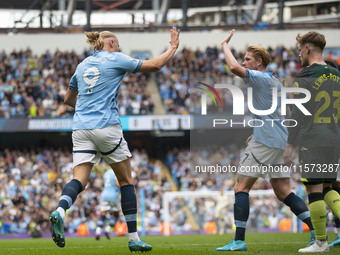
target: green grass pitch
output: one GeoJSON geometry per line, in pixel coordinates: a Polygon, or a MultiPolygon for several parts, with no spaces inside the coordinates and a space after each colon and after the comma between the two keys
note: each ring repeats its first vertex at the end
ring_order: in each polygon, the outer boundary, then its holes
{"type": "MultiPolygon", "coordinates": [[[[130,254],[127,246],[128,237],[113,237],[108,241],[104,236],[98,242],[93,238],[67,238],[65,248],[58,248],[51,239],[31,239],[9,240],[0,240],[0,254],[7,255],[29,255],[33,254],[42,255],[50,254],[55,255],[83,255],[130,254]]],[[[216,252],[215,248],[219,247],[224,245],[232,239],[232,235],[198,235],[176,236],[165,237],[163,236],[147,236],[142,239],[153,246],[153,250],[148,254],[179,254],[183,255],[188,254],[225,254],[225,252],[216,252]]],[[[248,252],[236,252],[236,254],[282,254],[286,255],[291,254],[298,254],[298,249],[305,247],[308,243],[309,237],[309,233],[280,233],[260,234],[250,233],[246,235],[246,240],[248,252]]],[[[331,248],[330,254],[340,254],[340,248],[331,248]]],[[[333,241],[336,237],[334,233],[329,233],[329,242],[333,241]]]]}

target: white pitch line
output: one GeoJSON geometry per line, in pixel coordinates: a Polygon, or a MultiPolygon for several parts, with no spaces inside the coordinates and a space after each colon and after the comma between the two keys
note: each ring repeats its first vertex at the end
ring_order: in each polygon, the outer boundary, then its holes
{"type": "MultiPolygon", "coordinates": [[[[180,245],[189,246],[212,246],[210,245],[216,246],[223,245],[223,243],[217,243],[211,244],[213,243],[207,244],[195,244],[193,243],[189,244],[177,243],[169,244],[169,243],[165,245],[161,245],[162,247],[169,246],[176,246],[180,245]]],[[[0,248],[0,250],[53,250],[57,248],[55,247],[45,247],[41,248],[0,248]]],[[[262,242],[258,243],[252,242],[246,242],[247,245],[262,245],[273,244],[274,242],[262,242]]],[[[277,244],[305,244],[309,242],[290,242],[286,241],[288,242],[275,242],[276,245],[277,244]]],[[[103,246],[90,246],[85,248],[92,248],[90,249],[97,248],[106,248],[103,246]]],[[[84,248],[83,246],[81,247],[64,247],[67,249],[77,249],[84,248]]],[[[126,247],[127,246],[119,246],[115,245],[115,247],[121,247],[119,248],[126,247]]],[[[153,245],[154,247],[159,245],[155,244],[157,245],[153,245]]]]}
{"type": "MultiPolygon", "coordinates": [[[[40,248],[0,248],[0,250],[53,250],[57,248],[55,247],[44,247],[40,248]]],[[[104,246],[88,246],[90,247],[85,247],[86,248],[104,248],[104,246]]],[[[67,249],[74,249],[85,248],[83,247],[67,247],[67,249]]],[[[122,246],[120,247],[124,247],[126,246],[122,246]]],[[[115,247],[117,247],[116,245],[115,247]]]]}
{"type": "MultiPolygon", "coordinates": [[[[169,245],[186,245],[191,246],[189,245],[194,246],[202,246],[219,245],[224,245],[220,243],[201,244],[189,244],[177,243],[175,244],[166,244],[169,245]]],[[[288,242],[275,242],[275,244],[293,244],[308,243],[308,241],[304,242],[290,242],[286,241],[288,242]]],[[[247,242],[246,241],[247,246],[249,243],[250,245],[257,244],[261,245],[262,244],[274,244],[274,242],[265,242],[257,243],[251,242],[253,243],[247,242]]],[[[158,246],[156,245],[158,244],[154,245],[152,246],[158,246]]],[[[164,246],[164,245],[165,244],[161,245],[164,246]]]]}

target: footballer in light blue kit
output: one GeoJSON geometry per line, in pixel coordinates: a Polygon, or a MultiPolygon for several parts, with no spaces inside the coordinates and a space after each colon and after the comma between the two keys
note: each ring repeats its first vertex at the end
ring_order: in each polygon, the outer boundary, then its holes
{"type": "Polygon", "coordinates": [[[119,195],[120,191],[119,190],[119,186],[116,175],[115,175],[113,170],[112,169],[108,169],[104,174],[103,176],[104,184],[104,188],[101,194],[101,199],[102,201],[113,202],[119,201],[119,195]]]}
{"type": "Polygon", "coordinates": [[[113,169],[109,169],[103,174],[104,186],[102,193],[101,191],[101,196],[100,203],[99,207],[101,214],[97,222],[97,226],[95,232],[96,240],[99,240],[103,229],[104,229],[104,233],[107,238],[110,239],[109,232],[114,227],[118,220],[121,208],[119,194],[120,194],[119,185],[117,178],[114,173],[113,169]]]}
{"type": "Polygon", "coordinates": [[[94,50],[94,55],[86,58],[80,63],[70,81],[64,100],[65,104],[75,108],[72,136],[73,150],[73,179],[64,186],[57,208],[50,216],[52,240],[60,247],[65,247],[64,227],[65,211],[71,207],[80,192],[86,187],[94,164],[98,162],[101,157],[114,171],[118,179],[121,196],[121,206],[126,222],[129,236],[128,247],[131,252],[147,252],[152,250],[152,246],[140,239],[137,230],[137,199],[134,184],[130,159],[131,155],[127,143],[124,138],[119,117],[117,102],[120,84],[126,72],[155,72],[160,70],[174,55],[179,45],[179,38],[180,30],[174,27],[170,29],[170,47],[162,54],[150,60],[140,60],[134,59],[119,52],[119,42],[117,36],[109,31],[95,32],[85,32],[88,42],[94,50]]]}
{"type": "Polygon", "coordinates": [[[132,156],[123,135],[120,122],[117,102],[120,84],[126,72],[137,72],[142,64],[141,60],[134,59],[119,52],[108,52],[105,50],[96,50],[93,56],[89,56],[80,63],[70,81],[69,86],[70,90],[77,91],[78,95],[75,107],[75,112],[73,122],[73,132],[72,136],[73,144],[73,162],[74,166],[89,161],[94,164],[98,163],[101,156],[109,164],[122,161],[132,156]],[[114,147],[111,143],[114,142],[114,147]]]}
{"type": "Polygon", "coordinates": [[[97,50],[93,56],[86,57],[78,66],[75,73],[72,77],[69,84],[69,89],[78,91],[78,96],[74,118],[73,130],[84,129],[101,129],[116,124],[120,124],[117,101],[118,103],[118,93],[121,82],[126,72],[134,73],[138,71],[143,61],[129,57],[119,52],[110,53],[104,50],[97,50]]]}
{"type": "MultiPolygon", "coordinates": [[[[267,115],[259,115],[253,114],[253,119],[256,126],[253,130],[253,135],[246,140],[247,145],[244,154],[240,159],[236,182],[234,189],[235,196],[234,211],[234,219],[236,227],[235,238],[225,246],[217,248],[216,251],[246,251],[245,234],[250,211],[249,193],[257,179],[260,177],[264,178],[268,175],[275,194],[280,201],[289,206],[291,210],[297,217],[308,225],[311,230],[311,237],[309,243],[311,246],[315,239],[315,234],[311,220],[309,211],[304,201],[291,191],[290,184],[290,172],[288,167],[283,168],[284,164],[283,154],[285,149],[288,135],[288,130],[280,123],[284,119],[279,110],[280,102],[279,97],[274,113],[267,115]],[[277,167],[275,171],[264,171],[265,167],[268,169],[270,167],[277,167]],[[256,120],[260,120],[261,125],[256,124],[256,120]]],[[[226,61],[229,66],[232,73],[244,79],[248,88],[252,88],[252,104],[256,110],[267,110],[272,109],[274,88],[280,94],[282,86],[278,79],[268,72],[266,72],[266,67],[270,63],[271,57],[268,51],[260,46],[252,46],[248,47],[242,65],[239,64],[233,55],[228,45],[230,40],[234,34],[235,30],[231,30],[228,35],[222,42],[222,47],[226,61]]]]}
{"type": "Polygon", "coordinates": [[[251,70],[247,68],[246,71],[247,78],[244,79],[248,87],[253,87],[253,105],[255,109],[270,109],[272,106],[272,90],[274,87],[277,91],[278,99],[275,111],[269,115],[262,115],[260,116],[253,114],[253,119],[263,120],[263,126],[258,127],[254,127],[252,139],[265,145],[271,148],[277,148],[283,150],[285,150],[288,133],[287,128],[280,123],[285,119],[280,113],[281,98],[280,95],[282,85],[278,79],[270,72],[263,72],[256,70],[251,70]]]}

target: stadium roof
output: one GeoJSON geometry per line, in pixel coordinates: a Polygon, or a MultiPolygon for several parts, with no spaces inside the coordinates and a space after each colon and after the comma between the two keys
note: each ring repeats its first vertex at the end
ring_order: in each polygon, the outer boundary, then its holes
{"type": "MultiPolygon", "coordinates": [[[[93,10],[98,10],[106,6],[113,6],[114,8],[109,10],[125,10],[142,9],[144,10],[148,9],[152,9],[152,4],[153,0],[118,0],[114,1],[110,0],[98,0],[100,1],[93,0],[92,3],[93,10]]],[[[53,10],[58,10],[58,0],[0,0],[0,8],[5,9],[40,9],[46,2],[50,2],[53,10]],[[32,8],[29,7],[32,6],[32,8]]],[[[188,0],[188,7],[204,7],[219,6],[227,4],[233,4],[235,0],[210,0],[208,1],[204,0],[188,0]]],[[[172,0],[170,4],[170,8],[181,8],[183,0],[172,0]]],[[[77,0],[76,9],[81,10],[85,10],[85,4],[86,0],[77,0]]],[[[241,2],[246,2],[244,1],[238,1],[241,2]]]]}
{"type": "Polygon", "coordinates": [[[161,28],[169,24],[177,24],[190,30],[201,30],[219,28],[223,26],[245,26],[245,29],[249,29],[248,25],[256,25],[262,22],[281,28],[283,23],[295,27],[304,27],[316,24],[323,27],[338,27],[338,21],[340,17],[340,0],[114,0],[0,0],[0,14],[2,18],[0,22],[0,31],[7,32],[7,30],[17,32],[19,28],[27,31],[32,28],[49,29],[61,31],[73,31],[83,27],[88,30],[94,27],[103,28],[110,26],[126,31],[131,30],[143,31],[150,28],[161,28]],[[92,8],[86,8],[91,4],[92,8]]]}

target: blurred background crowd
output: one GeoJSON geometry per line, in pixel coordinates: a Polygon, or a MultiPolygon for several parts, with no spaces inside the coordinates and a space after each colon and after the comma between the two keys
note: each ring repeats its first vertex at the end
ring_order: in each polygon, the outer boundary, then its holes
{"type": "MultiPolygon", "coordinates": [[[[74,109],[64,104],[64,96],[68,87],[69,80],[75,71],[78,64],[85,58],[90,55],[90,51],[86,51],[82,55],[78,55],[73,52],[63,52],[57,51],[53,54],[48,51],[40,56],[34,55],[29,49],[8,53],[2,52],[0,55],[0,117],[4,117],[8,118],[15,117],[69,117],[73,116],[74,109]]],[[[119,102],[121,115],[137,115],[152,113],[154,105],[146,88],[147,82],[147,78],[146,74],[126,74],[121,84],[119,102]]]]}
{"type": "MultiPolygon", "coordinates": [[[[20,233],[49,232],[49,215],[56,207],[63,187],[72,177],[72,154],[70,148],[42,148],[6,149],[0,152],[0,233],[20,233]]],[[[159,72],[154,77],[143,74],[126,74],[120,87],[119,110],[121,115],[139,115],[152,114],[156,107],[163,107],[166,113],[179,114],[200,113],[199,99],[190,97],[190,91],[198,81],[212,85],[218,83],[233,84],[243,88],[242,81],[231,74],[220,49],[216,47],[209,47],[204,50],[183,49],[159,72]],[[148,81],[153,78],[159,91],[158,95],[152,96],[148,89],[148,81]],[[162,105],[155,105],[154,96],[161,98],[162,105]]],[[[28,49],[7,53],[3,51],[0,55],[0,117],[10,118],[19,117],[73,117],[74,110],[62,103],[70,79],[80,61],[91,54],[88,50],[81,55],[70,52],[46,52],[39,57],[28,49]]],[[[214,146],[189,149],[185,147],[169,149],[165,158],[156,161],[149,159],[148,153],[144,150],[133,149],[132,165],[138,195],[142,187],[145,191],[146,231],[159,231],[161,224],[164,220],[164,208],[162,208],[162,194],[167,191],[196,191],[200,190],[219,191],[232,191],[235,179],[235,173],[227,173],[213,174],[196,172],[191,167],[190,162],[237,166],[245,146],[233,143],[223,146],[214,146]]],[[[202,227],[207,222],[223,220],[225,228],[220,231],[232,228],[232,200],[229,196],[221,207],[222,212],[215,210],[218,203],[218,199],[175,199],[170,202],[171,222],[175,230],[190,230],[192,217],[202,227]]],[[[99,199],[103,184],[102,176],[108,166],[101,162],[94,168],[88,185],[68,212],[65,223],[66,232],[75,232],[79,224],[85,221],[91,232],[95,229],[97,218],[99,214],[99,199]]],[[[255,229],[266,227],[271,228],[277,227],[277,222],[289,214],[287,208],[273,197],[258,197],[251,200],[251,217],[249,223],[255,229]]],[[[301,68],[296,59],[296,50],[279,47],[268,49],[273,61],[267,68],[280,78],[286,86],[290,86],[295,75],[301,68]]],[[[232,96],[226,92],[220,93],[226,111],[230,110],[232,105],[232,96]]],[[[254,189],[267,190],[271,188],[269,180],[260,180],[254,185],[254,189]]],[[[292,174],[292,189],[300,187],[298,174],[292,174]]],[[[233,52],[238,61],[242,64],[244,52],[233,52]]],[[[296,164],[298,153],[294,154],[296,164]]]]}
{"type": "MultiPolygon", "coordinates": [[[[91,54],[89,50],[78,56],[75,52],[58,52],[52,53],[48,51],[38,57],[29,49],[7,53],[3,51],[0,55],[0,117],[69,117],[73,115],[73,109],[63,103],[63,99],[67,89],[69,81],[76,68],[78,63],[91,54]]],[[[153,77],[157,85],[162,104],[156,106],[164,108],[166,113],[181,114],[195,113],[199,111],[196,99],[190,97],[190,91],[199,81],[211,85],[219,83],[236,85],[242,88],[242,80],[231,73],[220,48],[214,47],[208,47],[204,51],[185,48],[180,52],[159,72],[153,77]]],[[[155,104],[147,85],[150,75],[137,73],[125,75],[120,88],[119,109],[121,115],[142,115],[154,113],[155,104]]],[[[285,85],[289,86],[295,75],[301,68],[296,58],[296,49],[289,49],[279,46],[275,48],[268,48],[273,61],[267,68],[284,81],[285,85]]],[[[222,100],[226,110],[231,109],[232,99],[230,94],[222,91],[222,100]]],[[[243,62],[244,52],[239,52],[233,51],[239,62],[243,62]]]]}
{"type": "MultiPolygon", "coordinates": [[[[27,150],[11,150],[7,149],[0,153],[0,186],[2,187],[0,195],[0,233],[22,233],[49,232],[49,213],[56,209],[63,186],[72,178],[72,154],[69,148],[43,148],[27,150]]],[[[226,147],[197,149],[192,152],[186,148],[174,148],[169,150],[164,162],[150,160],[146,151],[134,149],[132,161],[133,175],[138,195],[141,189],[145,190],[145,221],[146,231],[161,232],[161,224],[164,220],[164,209],[162,205],[162,195],[168,191],[232,191],[236,173],[218,173],[212,174],[195,172],[191,167],[189,162],[204,162],[208,164],[233,165],[237,166],[244,147],[233,144],[226,147]]],[[[224,196],[222,201],[204,198],[186,199],[178,198],[171,200],[169,206],[170,220],[174,231],[188,231],[192,229],[192,222],[188,219],[193,217],[202,230],[205,223],[223,219],[225,223],[225,230],[231,231],[233,198],[224,196]],[[218,203],[222,203],[221,210],[215,210],[218,203]]],[[[103,185],[103,174],[109,167],[102,162],[95,166],[86,189],[80,195],[76,202],[68,212],[65,222],[66,232],[75,233],[80,223],[85,222],[91,232],[95,230],[97,217],[100,215],[99,200],[103,185]]],[[[255,229],[266,227],[277,228],[277,221],[290,215],[289,210],[273,196],[262,197],[251,199],[254,220],[249,223],[255,229]],[[259,217],[264,219],[255,221],[259,217]]],[[[267,190],[271,188],[269,180],[260,180],[254,185],[254,189],[267,190]]],[[[292,189],[301,185],[297,178],[292,178],[292,189]]]]}

